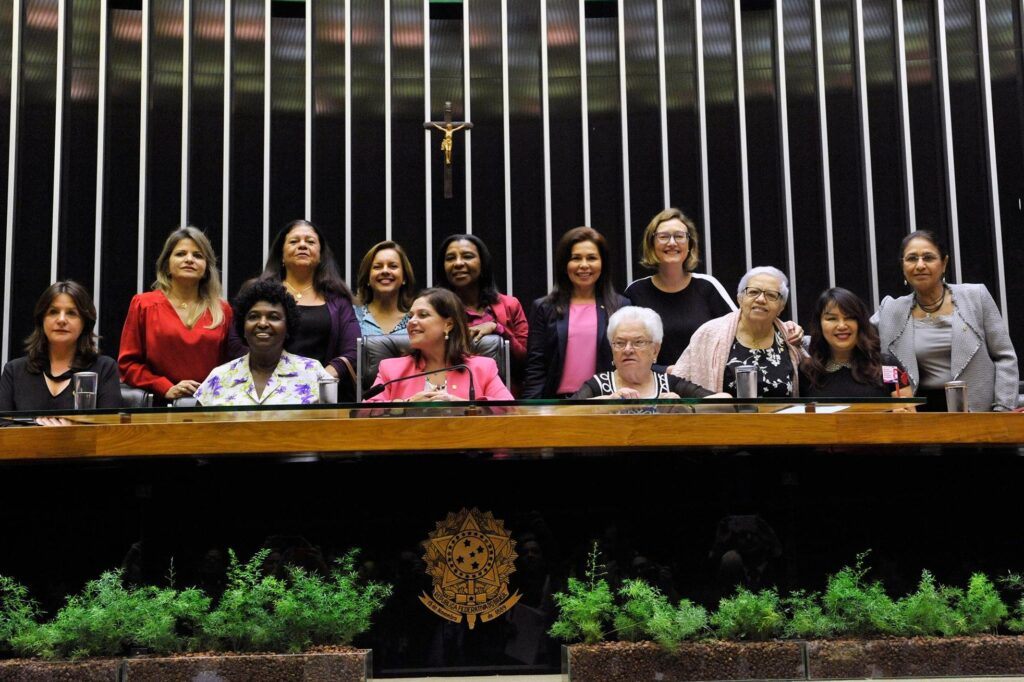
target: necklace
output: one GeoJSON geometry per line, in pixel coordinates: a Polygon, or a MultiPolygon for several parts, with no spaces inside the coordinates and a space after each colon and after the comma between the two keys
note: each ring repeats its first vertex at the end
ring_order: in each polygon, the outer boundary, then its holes
{"type": "Polygon", "coordinates": [[[183,310],[190,311],[192,307],[199,301],[194,301],[186,303],[184,300],[178,299],[180,302],[175,302],[176,297],[168,292],[167,296],[168,300],[173,304],[171,305],[177,307],[183,310]]]}
{"type": "Polygon", "coordinates": [[[302,299],[304,293],[309,290],[314,286],[312,283],[306,287],[300,290],[295,289],[293,286],[286,281],[283,281],[286,287],[292,295],[295,300],[298,301],[302,299]]]}
{"type": "Polygon", "coordinates": [[[836,361],[831,358],[825,366],[825,370],[829,373],[833,373],[838,371],[844,368],[852,369],[850,362],[844,362],[836,361]]]}
{"type": "Polygon", "coordinates": [[[944,303],[946,295],[946,288],[944,285],[942,289],[942,294],[937,301],[927,304],[920,302],[915,291],[914,301],[918,308],[922,310],[925,314],[925,318],[931,318],[933,313],[934,313],[941,309],[944,303]]]}

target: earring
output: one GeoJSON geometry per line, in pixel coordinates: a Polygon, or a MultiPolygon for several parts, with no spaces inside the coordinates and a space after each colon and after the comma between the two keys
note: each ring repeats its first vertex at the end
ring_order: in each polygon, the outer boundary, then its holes
{"type": "Polygon", "coordinates": [[[904,286],[906,286],[908,285],[908,281],[904,278],[903,282],[904,286]]]}
{"type": "Polygon", "coordinates": [[[444,339],[446,342],[449,338],[449,333],[446,329],[444,337],[444,339]]]}

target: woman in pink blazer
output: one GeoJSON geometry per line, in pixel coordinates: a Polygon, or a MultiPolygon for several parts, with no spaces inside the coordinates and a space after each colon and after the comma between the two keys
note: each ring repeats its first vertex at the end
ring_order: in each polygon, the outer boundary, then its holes
{"type": "Polygon", "coordinates": [[[461,300],[448,289],[434,288],[423,291],[413,302],[407,327],[411,349],[408,356],[381,361],[375,383],[386,385],[382,392],[367,402],[435,401],[465,400],[469,398],[470,378],[472,374],[476,400],[512,400],[513,397],[499,377],[496,363],[490,358],[471,355],[465,310],[461,300]],[[469,369],[445,369],[460,364],[464,365],[469,369]],[[412,377],[425,372],[426,376],[412,377]]]}

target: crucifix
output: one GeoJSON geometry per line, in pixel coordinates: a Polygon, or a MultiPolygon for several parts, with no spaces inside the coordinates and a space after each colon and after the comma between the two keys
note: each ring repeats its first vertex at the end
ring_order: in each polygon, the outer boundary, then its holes
{"type": "Polygon", "coordinates": [[[450,101],[446,101],[444,107],[444,121],[428,121],[423,124],[425,129],[435,128],[445,134],[440,145],[444,156],[444,197],[448,199],[452,198],[452,158],[453,134],[464,129],[471,129],[474,125],[468,121],[452,121],[452,106],[450,101]]]}

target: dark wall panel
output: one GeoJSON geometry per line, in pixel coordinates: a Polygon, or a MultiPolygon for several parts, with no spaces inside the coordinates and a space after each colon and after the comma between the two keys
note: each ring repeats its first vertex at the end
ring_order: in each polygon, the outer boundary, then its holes
{"type": "Polygon", "coordinates": [[[221,254],[223,211],[224,128],[223,124],[224,90],[224,0],[193,0],[192,13],[192,55],[189,166],[188,221],[206,231],[221,262],[225,256],[221,254]]]}
{"type": "Polygon", "coordinates": [[[509,41],[510,153],[513,239],[509,256],[515,278],[514,293],[527,306],[536,298],[546,293],[548,284],[544,275],[546,252],[544,200],[543,136],[541,90],[540,35],[540,2],[530,2],[510,14],[508,24],[509,41]]]}
{"type": "MultiPolygon", "coordinates": [[[[900,119],[895,44],[895,18],[890,0],[869,0],[864,6],[867,75],[874,203],[879,289],[881,295],[892,295],[901,290],[902,274],[897,264],[899,243],[908,232],[906,202],[905,162],[902,145],[902,124],[900,119]]],[[[870,302],[870,290],[857,292],[870,302]]]]}
{"type": "MultiPolygon", "coordinates": [[[[657,27],[657,3],[653,0],[624,3],[625,17],[625,54],[620,57],[625,60],[628,119],[630,202],[632,266],[633,279],[647,274],[639,265],[641,236],[652,216],[665,207],[662,170],[661,99],[659,88],[659,77],[657,27]]],[[[629,284],[623,280],[627,271],[619,264],[617,281],[629,284]]],[[[692,135],[693,129],[687,132],[692,135]]]]}
{"type": "Polygon", "coordinates": [[[971,0],[949,0],[946,4],[947,49],[949,56],[950,100],[957,192],[957,205],[962,272],[958,273],[956,281],[985,283],[990,289],[995,289],[994,241],[991,214],[991,194],[986,180],[988,176],[987,146],[982,118],[982,88],[977,36],[978,22],[976,1],[971,0]]]}
{"type": "Polygon", "coordinates": [[[274,16],[272,21],[271,100],[270,209],[270,225],[271,239],[285,223],[305,217],[305,21],[301,18],[274,16]]]}
{"type": "Polygon", "coordinates": [[[383,117],[385,90],[384,77],[384,4],[378,0],[352,0],[351,16],[352,24],[351,77],[353,90],[351,118],[352,134],[352,254],[347,254],[339,241],[335,246],[339,261],[344,263],[347,258],[353,278],[360,259],[370,246],[384,238],[385,199],[384,142],[385,127],[383,117]]]}
{"type": "Polygon", "coordinates": [[[230,237],[227,258],[229,262],[229,278],[224,289],[233,294],[247,278],[257,275],[263,268],[263,189],[264,33],[264,6],[260,0],[237,0],[233,3],[234,9],[232,100],[230,155],[231,190],[229,207],[230,237]]]}
{"type": "Polygon", "coordinates": [[[819,112],[814,31],[814,5],[812,0],[787,0],[783,7],[783,23],[785,50],[786,89],[790,138],[790,175],[792,198],[792,218],[794,233],[797,237],[794,244],[795,261],[793,265],[799,290],[798,311],[791,312],[807,329],[818,293],[828,287],[827,235],[825,210],[820,117],[819,112]]]}
{"type": "Polygon", "coordinates": [[[345,27],[344,2],[340,0],[330,0],[313,4],[313,86],[314,110],[312,138],[312,219],[322,229],[331,235],[332,248],[342,246],[344,237],[345,211],[345,27]]]}
{"type": "MultiPolygon", "coordinates": [[[[424,151],[424,98],[423,4],[421,0],[393,0],[391,21],[392,25],[392,158],[393,180],[392,209],[392,237],[405,248],[411,261],[418,286],[425,283],[427,257],[428,252],[425,235],[426,213],[426,191],[424,151]]],[[[435,160],[440,151],[435,148],[440,142],[440,133],[431,136],[431,160],[435,160]]]]}
{"type": "MultiPolygon", "coordinates": [[[[613,263],[603,265],[610,268],[617,288],[621,290],[625,285],[625,220],[623,194],[623,169],[619,72],[618,25],[616,16],[586,18],[586,32],[588,87],[590,178],[591,223],[607,240],[609,251],[613,256],[613,263]]],[[[556,238],[579,222],[574,224],[554,224],[553,229],[556,238]]]]}
{"type": "Polygon", "coordinates": [[[14,267],[12,274],[10,341],[13,356],[21,355],[22,341],[32,329],[32,311],[37,297],[50,282],[54,141],[57,41],[56,30],[58,9],[57,0],[26,0],[24,5],[22,41],[21,96],[18,111],[18,134],[19,152],[16,165],[17,183],[13,248],[14,267]]]}
{"type": "Polygon", "coordinates": [[[713,251],[713,273],[723,284],[728,291],[733,291],[746,269],[744,248],[743,202],[741,180],[737,94],[735,38],[733,19],[733,2],[726,0],[703,2],[705,78],[707,113],[709,204],[705,218],[705,226],[713,251]]]}
{"type": "Polygon", "coordinates": [[[750,9],[742,12],[743,60],[744,71],[749,195],[753,265],[772,265],[788,273],[787,237],[783,201],[782,151],[777,87],[775,77],[775,30],[773,9],[750,9]]]}
{"type": "Polygon", "coordinates": [[[65,103],[62,151],[61,206],[58,260],[58,277],[75,279],[91,290],[95,263],[93,258],[86,256],[94,252],[96,184],[100,16],[100,0],[86,0],[68,4],[69,32],[65,86],[65,103]]]}
{"type": "MultiPolygon", "coordinates": [[[[550,135],[551,199],[552,249],[566,229],[585,224],[583,177],[583,165],[582,96],[580,58],[579,3],[575,0],[551,0],[547,3],[548,77],[548,99],[550,135]]],[[[593,174],[595,161],[618,165],[617,159],[606,159],[596,156],[592,146],[590,170],[593,174]]],[[[596,112],[590,108],[590,138],[592,145],[595,140],[596,112]]],[[[591,203],[593,227],[606,233],[610,228],[599,221],[591,203]]],[[[594,202],[594,178],[592,174],[590,196],[594,202]]],[[[588,51],[596,36],[587,35],[588,51]]]]}
{"type": "MultiPolygon", "coordinates": [[[[737,35],[734,0],[704,0],[700,19],[706,86],[709,201],[703,206],[695,44],[698,21],[693,3],[644,0],[617,2],[546,1],[549,98],[542,97],[540,0],[508,3],[510,201],[506,207],[501,0],[429,4],[430,55],[424,59],[424,4],[419,0],[391,0],[391,36],[384,35],[384,2],[352,0],[352,26],[344,26],[345,0],[318,0],[310,27],[302,3],[273,3],[272,40],[266,40],[263,0],[234,0],[229,35],[224,35],[225,0],[191,0],[190,71],[183,74],[184,0],[154,2],[145,28],[138,3],[112,2],[107,26],[101,26],[100,0],[68,2],[63,116],[56,122],[57,0],[24,0],[16,190],[12,197],[15,220],[9,346],[18,352],[34,299],[50,279],[54,127],[62,123],[58,273],[92,283],[98,271],[101,327],[111,353],[130,298],[137,289],[140,119],[145,121],[143,288],[153,280],[153,260],[181,213],[182,125],[188,128],[189,220],[207,230],[218,249],[227,234],[228,295],[263,268],[263,221],[275,232],[286,221],[305,213],[306,35],[313,35],[312,213],[350,276],[367,248],[384,237],[390,207],[392,235],[408,248],[422,285],[436,244],[448,234],[472,228],[494,251],[499,282],[527,302],[548,290],[549,282],[538,275],[563,231],[585,221],[583,157],[587,138],[590,222],[610,239],[615,284],[624,286],[629,264],[638,277],[639,237],[651,214],[664,207],[663,147],[669,158],[668,199],[695,217],[714,256],[712,272],[731,290],[746,268],[739,113],[746,119],[750,221],[754,262],[796,268],[802,319],[828,281],[813,2],[743,3],[737,35]],[[442,199],[441,134],[433,133],[425,151],[424,108],[438,119],[448,99],[461,119],[472,97],[472,165],[467,168],[466,134],[455,137],[454,199],[442,199]],[[102,259],[87,258],[94,246],[99,84],[103,72],[109,77],[105,109],[102,259]],[[779,87],[786,87],[795,264],[788,263],[779,87]],[[272,63],[270,149],[264,150],[264,58],[268,44],[272,63]],[[224,78],[231,82],[229,164],[223,160],[224,78]],[[149,36],[148,103],[140,110],[142,36],[149,36]],[[785,81],[776,61],[775,12],[783,12],[785,81]],[[385,132],[391,133],[391,204],[386,204],[385,132]],[[550,115],[550,178],[544,178],[544,111],[550,115]],[[737,41],[743,48],[744,97],[737,97],[737,41]],[[264,152],[269,150],[271,190],[264,216],[264,152]],[[224,170],[230,175],[228,225],[222,225],[224,170]],[[627,158],[623,160],[622,94],[629,120],[627,158]],[[472,214],[467,223],[465,179],[472,172],[472,214]],[[666,101],[659,92],[659,58],[665,59],[666,101]],[[581,79],[580,40],[585,37],[586,97],[581,79]],[[182,84],[189,86],[191,110],[182,115],[182,84]],[[106,65],[99,62],[103,30],[110,46],[106,65]],[[551,200],[551,239],[546,237],[545,199],[551,200]],[[664,12],[664,45],[658,44],[658,7],[664,12]],[[224,75],[225,40],[230,41],[232,65],[224,75]],[[660,107],[665,106],[669,131],[662,141],[660,107]],[[345,122],[352,123],[352,150],[345,149],[345,122]],[[345,64],[346,34],[352,34],[352,61],[345,64]],[[511,213],[512,237],[506,238],[506,208],[511,213]],[[385,49],[391,61],[390,83],[385,77],[385,49]],[[463,30],[472,29],[466,60],[463,30]],[[383,121],[388,94],[393,116],[383,121]],[[424,230],[429,206],[433,235],[424,230]]],[[[906,230],[921,226],[951,237],[950,196],[956,201],[963,268],[953,279],[985,282],[999,299],[997,236],[1002,236],[1011,325],[1024,317],[1014,266],[1023,258],[1019,200],[1024,174],[1024,68],[1020,3],[991,0],[984,18],[973,0],[949,0],[940,26],[933,1],[903,0],[906,52],[898,55],[894,0],[862,0],[868,112],[862,121],[854,4],[846,0],[822,0],[825,91],[836,281],[869,299],[875,275],[882,295],[905,292],[894,253],[906,230]],[[955,194],[948,190],[938,51],[940,30],[947,37],[955,194]],[[990,190],[984,71],[978,30],[989,28],[998,198],[990,190]],[[898,71],[899,58],[907,58],[911,162],[916,220],[909,224],[898,71]],[[868,207],[862,130],[869,131],[873,203],[868,207]],[[869,208],[873,211],[877,250],[870,253],[869,208]]],[[[0,108],[10,103],[11,2],[0,7],[0,108]]],[[[7,115],[0,115],[0,149],[6,145],[7,115]]]]}
{"type": "MultiPolygon", "coordinates": [[[[465,104],[463,44],[463,13],[453,12],[433,13],[430,20],[430,62],[429,67],[431,120],[442,121],[445,102],[452,102],[452,120],[465,120],[465,104]]],[[[431,255],[447,235],[467,232],[466,213],[465,178],[466,168],[465,140],[463,133],[455,133],[452,154],[452,175],[453,197],[447,200],[443,195],[444,157],[440,149],[442,134],[437,131],[431,133],[431,193],[430,200],[433,230],[433,243],[429,245],[431,255]]],[[[434,272],[434,281],[438,282],[443,273],[434,272]]],[[[464,10],[462,6],[448,6],[454,10],[464,10]]]]}
{"type": "Polygon", "coordinates": [[[904,0],[907,60],[908,101],[912,148],[916,219],[915,229],[929,229],[948,238],[948,195],[945,177],[944,144],[941,132],[941,107],[935,28],[934,3],[929,0],[904,0]]]}
{"type": "Polygon", "coordinates": [[[110,9],[109,16],[106,119],[102,239],[99,320],[104,352],[116,356],[123,324],[131,298],[136,292],[137,262],[137,241],[139,206],[139,178],[140,86],[142,17],[139,11],[110,9]]]}
{"type": "MultiPolygon", "coordinates": [[[[4,239],[0,240],[0,278],[6,278],[6,220],[8,204],[7,186],[9,177],[8,168],[10,129],[10,104],[12,88],[11,72],[12,68],[13,28],[13,3],[7,2],[0,5],[0,213],[4,218],[4,239]]],[[[2,308],[0,308],[0,316],[2,316],[2,308]]],[[[5,358],[0,358],[1,363],[5,358]]]]}
{"type": "MultiPolygon", "coordinates": [[[[669,165],[670,203],[678,207],[696,222],[700,233],[704,235],[704,229],[698,106],[697,98],[695,26],[696,20],[693,6],[688,3],[664,3],[664,36],[666,95],[669,165]]],[[[634,270],[634,276],[639,277],[646,273],[634,270]]],[[[634,253],[634,260],[639,260],[639,253],[634,253]]],[[[648,219],[654,216],[653,209],[648,219]]]]}
{"type": "Polygon", "coordinates": [[[147,191],[146,218],[146,237],[144,265],[144,288],[149,288],[155,277],[155,262],[169,233],[180,225],[181,201],[181,162],[183,56],[182,33],[183,29],[182,0],[170,0],[165,3],[153,3],[151,12],[150,67],[146,170],[147,191]]]}
{"type": "Polygon", "coordinates": [[[866,297],[870,290],[867,242],[866,190],[864,184],[860,105],[857,82],[854,18],[851,8],[845,0],[825,0],[822,4],[823,45],[825,57],[825,78],[832,191],[834,246],[836,257],[836,284],[852,290],[866,297]]]}
{"type": "Polygon", "coordinates": [[[1024,270],[1024,233],[1019,229],[1022,223],[1020,197],[1024,195],[1024,73],[1022,65],[1020,4],[1011,0],[989,0],[989,37],[995,146],[999,185],[999,206],[1002,220],[1003,258],[1007,281],[1008,293],[1005,301],[999,301],[999,292],[993,288],[992,293],[999,303],[1006,303],[1012,337],[1017,341],[1018,354],[1024,347],[1024,302],[1015,273],[1024,270]]]}
{"type": "Polygon", "coordinates": [[[471,133],[473,158],[472,173],[473,196],[472,215],[473,232],[487,243],[494,259],[495,276],[500,288],[504,291],[509,253],[505,238],[504,158],[501,9],[500,0],[475,0],[468,5],[471,35],[470,58],[472,113],[474,128],[471,133]]]}

